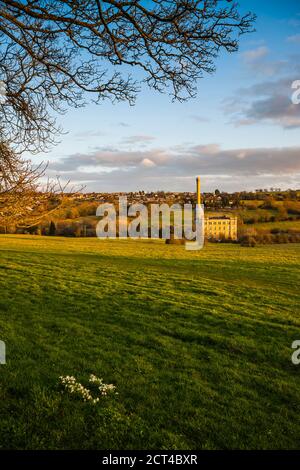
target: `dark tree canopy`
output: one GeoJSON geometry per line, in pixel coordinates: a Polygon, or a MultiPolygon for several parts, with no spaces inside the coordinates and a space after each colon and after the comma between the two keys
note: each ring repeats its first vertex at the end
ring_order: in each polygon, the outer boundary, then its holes
{"type": "Polygon", "coordinates": [[[69,106],[83,106],[89,91],[96,103],[105,99],[134,101],[142,80],[158,91],[169,90],[174,98],[181,100],[195,95],[197,78],[215,70],[215,60],[221,50],[232,52],[238,50],[238,36],[253,29],[254,15],[250,13],[241,15],[237,4],[229,0],[154,0],[108,1],[92,0],[0,0],[0,80],[6,85],[6,100],[0,103],[1,118],[0,125],[1,139],[20,151],[26,149],[32,152],[42,150],[54,139],[57,132],[54,115],[65,110],[69,106]],[[136,82],[131,75],[131,69],[140,79],[136,82]]]}

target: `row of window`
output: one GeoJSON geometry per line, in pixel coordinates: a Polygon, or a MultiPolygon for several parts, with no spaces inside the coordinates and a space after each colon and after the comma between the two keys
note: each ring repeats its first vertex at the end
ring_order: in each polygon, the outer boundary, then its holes
{"type": "Polygon", "coordinates": [[[220,222],[214,222],[208,221],[210,222],[205,221],[205,224],[212,225],[237,225],[233,222],[234,223],[228,222],[224,222],[226,221],[220,222]]]}
{"type": "Polygon", "coordinates": [[[212,227],[205,227],[206,230],[211,231],[218,231],[222,230],[231,231],[237,231],[237,227],[221,227],[216,226],[212,227]]]}
{"type": "Polygon", "coordinates": [[[206,233],[216,233],[214,234],[219,233],[230,233],[235,234],[238,232],[234,231],[223,231],[211,230],[206,233]]]}

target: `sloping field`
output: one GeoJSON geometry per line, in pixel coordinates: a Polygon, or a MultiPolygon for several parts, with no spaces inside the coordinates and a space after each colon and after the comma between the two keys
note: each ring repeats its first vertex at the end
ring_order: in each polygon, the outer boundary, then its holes
{"type": "Polygon", "coordinates": [[[276,245],[247,248],[231,245],[211,245],[198,252],[186,252],[184,247],[148,241],[100,241],[96,239],[74,239],[21,236],[0,236],[0,339],[5,341],[7,350],[7,365],[0,365],[0,448],[39,449],[79,448],[120,449],[140,448],[149,449],[300,448],[300,367],[291,363],[291,343],[300,337],[299,292],[300,278],[299,271],[300,245],[276,245]],[[59,382],[59,375],[74,375],[84,384],[91,372],[117,386],[118,395],[104,398],[95,406],[62,392],[59,382]]]}
{"type": "Polygon", "coordinates": [[[300,220],[294,220],[292,221],[279,221],[275,222],[259,223],[251,225],[249,225],[249,227],[253,227],[258,230],[269,231],[274,229],[283,230],[289,230],[300,231],[300,220]]]}

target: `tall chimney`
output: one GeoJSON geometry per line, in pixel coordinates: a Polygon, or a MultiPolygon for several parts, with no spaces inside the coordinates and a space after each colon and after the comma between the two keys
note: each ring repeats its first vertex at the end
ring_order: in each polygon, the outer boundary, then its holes
{"type": "Polygon", "coordinates": [[[200,183],[200,176],[197,176],[196,180],[197,192],[197,203],[200,207],[201,201],[201,197],[200,186],[201,188],[200,183]]]}

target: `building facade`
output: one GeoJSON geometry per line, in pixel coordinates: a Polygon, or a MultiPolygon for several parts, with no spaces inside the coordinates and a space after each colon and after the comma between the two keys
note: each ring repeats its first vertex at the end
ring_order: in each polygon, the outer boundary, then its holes
{"type": "Polygon", "coordinates": [[[205,219],[205,237],[208,239],[217,240],[228,239],[233,240],[237,240],[238,234],[237,221],[237,217],[229,216],[206,216],[205,219]]]}

